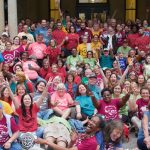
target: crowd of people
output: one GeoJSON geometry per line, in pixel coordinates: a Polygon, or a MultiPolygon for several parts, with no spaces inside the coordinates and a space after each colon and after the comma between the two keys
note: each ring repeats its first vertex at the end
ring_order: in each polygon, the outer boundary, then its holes
{"type": "Polygon", "coordinates": [[[86,20],[78,18],[71,18],[68,14],[64,18],[56,20],[52,19],[49,21],[43,20],[37,23],[33,23],[30,19],[22,20],[18,25],[18,34],[12,39],[10,39],[7,25],[2,34],[0,40],[0,150],[7,149],[11,150],[34,149],[75,150],[123,150],[122,143],[131,140],[129,135],[132,131],[137,138],[137,147],[142,150],[150,149],[150,28],[147,20],[142,21],[138,19],[134,22],[129,20],[125,23],[120,23],[115,19],[108,19],[103,24],[99,19],[86,20]]]}

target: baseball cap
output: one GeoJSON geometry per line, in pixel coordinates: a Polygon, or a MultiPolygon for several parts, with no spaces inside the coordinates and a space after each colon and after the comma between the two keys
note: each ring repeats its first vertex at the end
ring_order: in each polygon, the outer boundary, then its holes
{"type": "Polygon", "coordinates": [[[2,35],[3,36],[8,37],[9,36],[7,32],[3,32],[2,35]]]}
{"type": "Polygon", "coordinates": [[[104,51],[109,51],[108,48],[104,48],[104,51]]]}
{"type": "Polygon", "coordinates": [[[91,76],[90,74],[88,78],[97,78],[94,72],[93,74],[92,72],[91,76]]]}

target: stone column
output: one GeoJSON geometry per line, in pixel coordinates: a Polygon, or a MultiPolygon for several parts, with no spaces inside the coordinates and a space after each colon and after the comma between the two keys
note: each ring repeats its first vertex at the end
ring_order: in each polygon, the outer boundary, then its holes
{"type": "Polygon", "coordinates": [[[8,0],[8,24],[10,37],[12,39],[14,39],[12,38],[18,34],[18,30],[17,15],[17,0],[8,0]]]}
{"type": "Polygon", "coordinates": [[[0,0],[0,37],[4,29],[5,23],[4,10],[4,0],[0,0]]]}

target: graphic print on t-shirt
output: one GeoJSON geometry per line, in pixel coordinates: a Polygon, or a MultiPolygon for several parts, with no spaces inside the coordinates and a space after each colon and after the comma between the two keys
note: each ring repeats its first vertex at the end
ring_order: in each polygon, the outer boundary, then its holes
{"type": "Polygon", "coordinates": [[[109,106],[105,106],[104,110],[106,115],[105,116],[106,120],[111,119],[115,119],[117,116],[117,110],[116,106],[110,105],[109,106]]]}

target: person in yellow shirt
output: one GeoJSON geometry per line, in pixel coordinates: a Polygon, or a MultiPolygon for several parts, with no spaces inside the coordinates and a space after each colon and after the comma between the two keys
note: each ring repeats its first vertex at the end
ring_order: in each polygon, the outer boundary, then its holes
{"type": "Polygon", "coordinates": [[[97,61],[99,59],[100,55],[100,49],[102,48],[102,44],[100,42],[97,34],[95,34],[93,38],[91,43],[91,47],[93,54],[93,55],[96,59],[97,61]]]}
{"type": "Polygon", "coordinates": [[[7,102],[0,100],[1,105],[2,103],[3,109],[5,114],[12,115],[13,113],[13,111],[11,107],[7,102]]]}
{"type": "Polygon", "coordinates": [[[91,45],[92,44],[88,43],[87,44],[88,38],[85,34],[85,36],[83,36],[83,43],[79,44],[77,48],[77,50],[78,54],[84,58],[87,58],[87,51],[90,51],[91,49],[91,45]]]}
{"type": "Polygon", "coordinates": [[[100,28],[98,23],[94,23],[93,27],[91,31],[92,31],[92,35],[95,36],[93,35],[98,35],[98,37],[99,37],[103,30],[101,29],[100,28]]]}

